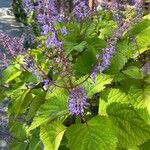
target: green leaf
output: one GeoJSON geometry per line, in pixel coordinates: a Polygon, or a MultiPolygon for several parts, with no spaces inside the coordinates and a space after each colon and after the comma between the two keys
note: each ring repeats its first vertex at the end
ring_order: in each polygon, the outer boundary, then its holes
{"type": "Polygon", "coordinates": [[[146,142],[139,146],[139,150],[149,150],[150,146],[150,139],[146,141],[146,142]]]}
{"type": "Polygon", "coordinates": [[[108,75],[97,75],[95,83],[92,81],[93,80],[89,78],[83,85],[84,85],[86,92],[88,97],[91,98],[94,94],[98,93],[104,89],[106,88],[104,87],[112,82],[112,78],[108,75]]]}
{"type": "Polygon", "coordinates": [[[86,40],[88,44],[87,47],[90,49],[94,48],[97,53],[100,53],[102,51],[102,47],[103,49],[106,45],[105,40],[99,39],[101,38],[93,37],[91,38],[87,38],[86,40]]]}
{"type": "Polygon", "coordinates": [[[128,103],[128,95],[121,91],[122,90],[116,89],[110,89],[103,91],[100,96],[99,103],[99,114],[104,115],[106,114],[106,110],[107,106],[111,104],[112,103],[117,102],[124,103],[128,103]]]}
{"type": "Polygon", "coordinates": [[[90,47],[91,48],[86,49],[86,51],[85,51],[79,56],[78,57],[73,67],[75,74],[77,77],[81,77],[81,76],[86,74],[90,72],[92,68],[92,65],[96,63],[96,51],[95,49],[90,47]]]}
{"type": "Polygon", "coordinates": [[[54,122],[54,123],[42,125],[40,129],[40,135],[42,142],[43,140],[44,146],[44,150],[58,150],[60,144],[63,136],[66,129],[66,127],[61,124],[63,123],[59,122],[54,122]]]}
{"type": "Polygon", "coordinates": [[[84,51],[82,50],[86,47],[87,43],[86,41],[82,41],[81,43],[75,46],[71,49],[71,51],[76,50],[78,52],[84,51]]]}
{"type": "Polygon", "coordinates": [[[24,111],[25,108],[25,110],[28,108],[24,106],[28,106],[28,105],[32,98],[32,95],[30,93],[30,89],[25,90],[21,90],[19,89],[17,90],[16,90],[13,94],[11,98],[12,103],[9,108],[9,113],[11,114],[15,114],[13,115],[17,116],[24,111]]]}
{"type": "MultiPolygon", "coordinates": [[[[146,51],[150,43],[150,38],[149,40],[150,36],[150,19],[149,22],[149,27],[146,29],[140,32],[136,37],[137,43],[138,43],[139,49],[141,49],[145,48],[146,51]]],[[[144,50],[140,51],[143,52],[143,51],[144,50]]]]}
{"type": "Polygon", "coordinates": [[[33,118],[34,116],[35,118],[36,113],[39,108],[45,101],[45,96],[47,94],[39,89],[36,91],[38,92],[37,96],[36,94],[34,98],[33,98],[28,111],[27,118],[29,120],[33,118]]]}
{"type": "Polygon", "coordinates": [[[137,53],[138,52],[139,54],[139,52],[141,53],[148,49],[148,47],[150,43],[150,19],[148,15],[144,17],[143,20],[140,21],[140,22],[133,26],[133,27],[130,32],[133,37],[135,37],[138,47],[137,53]]]}
{"type": "Polygon", "coordinates": [[[28,146],[28,145],[27,141],[23,141],[23,142],[16,140],[18,139],[13,139],[10,144],[9,147],[10,150],[27,150],[28,146]]]}
{"type": "Polygon", "coordinates": [[[50,121],[57,118],[58,117],[62,117],[64,115],[68,114],[68,107],[67,103],[68,97],[60,90],[55,90],[57,91],[53,91],[53,93],[49,94],[47,97],[47,99],[43,105],[42,104],[38,111],[38,114],[34,119],[31,125],[28,130],[32,130],[36,128],[47,121],[50,121]]]}
{"type": "Polygon", "coordinates": [[[135,110],[134,107],[128,104],[111,103],[107,108],[107,113],[116,127],[118,135],[119,145],[121,147],[126,148],[130,148],[137,145],[141,144],[150,138],[150,126],[142,119],[138,113],[139,112],[135,110]]]}
{"type": "Polygon", "coordinates": [[[8,83],[16,78],[21,75],[22,72],[13,65],[10,65],[9,67],[5,69],[2,73],[2,82],[7,84],[8,83]]]}
{"type": "Polygon", "coordinates": [[[107,72],[113,74],[117,74],[122,68],[123,70],[123,68],[127,62],[129,57],[130,57],[129,51],[133,50],[132,49],[128,42],[128,40],[123,40],[125,41],[119,41],[116,46],[116,51],[112,59],[111,60],[110,68],[107,70],[107,72]]]}
{"type": "Polygon", "coordinates": [[[129,76],[134,79],[142,79],[144,75],[140,68],[133,66],[128,67],[125,71],[122,72],[125,74],[129,76]]]}
{"type": "MultiPolygon", "coordinates": [[[[150,26],[150,19],[149,15],[145,16],[144,16],[142,20],[134,25],[131,29],[130,31],[132,36],[133,34],[135,36],[139,34],[145,30],[150,26]]],[[[128,34],[125,35],[128,36],[128,34]]]]}
{"type": "Polygon", "coordinates": [[[68,143],[71,150],[115,150],[116,148],[117,139],[112,125],[109,119],[105,117],[95,117],[85,124],[79,124],[73,125],[67,129],[66,136],[67,134],[68,143]]]}
{"type": "Polygon", "coordinates": [[[36,83],[37,82],[37,78],[30,72],[26,72],[28,71],[25,72],[24,71],[20,77],[21,81],[24,82],[35,82],[36,83]]]}
{"type": "Polygon", "coordinates": [[[149,85],[147,86],[143,89],[135,86],[131,86],[128,93],[129,95],[130,102],[132,103],[135,108],[147,108],[147,109],[150,115],[150,87],[149,85]]]}
{"type": "Polygon", "coordinates": [[[39,136],[38,137],[38,132],[32,133],[32,136],[30,133],[30,137],[28,134],[27,136],[26,128],[25,126],[15,122],[13,126],[11,123],[10,129],[12,137],[13,137],[11,141],[10,142],[9,149],[12,150],[42,150],[41,145],[40,147],[41,142],[39,136]]]}
{"type": "Polygon", "coordinates": [[[25,125],[17,122],[18,121],[14,121],[12,118],[12,121],[9,122],[9,126],[11,135],[17,139],[21,141],[23,141],[27,138],[27,134],[25,125]]]}
{"type": "Polygon", "coordinates": [[[2,102],[3,101],[5,97],[4,90],[3,88],[0,88],[0,102],[2,102]]]}

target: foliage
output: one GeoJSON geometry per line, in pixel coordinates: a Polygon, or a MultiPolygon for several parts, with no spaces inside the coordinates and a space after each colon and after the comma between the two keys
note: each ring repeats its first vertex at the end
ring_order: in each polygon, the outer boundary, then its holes
{"type": "MultiPolygon", "coordinates": [[[[139,20],[126,26],[127,30],[120,31],[121,26],[118,30],[117,22],[113,20],[113,12],[102,9],[93,14],[92,18],[78,18],[79,20],[73,19],[66,22],[56,22],[53,29],[58,33],[56,41],[49,46],[47,43],[48,37],[54,35],[51,30],[45,35],[38,36],[34,38],[35,47],[31,47],[28,51],[18,55],[10,61],[11,65],[4,69],[2,73],[2,78],[0,88],[0,101],[7,96],[10,100],[8,111],[10,132],[13,138],[10,144],[10,150],[42,150],[44,145],[44,150],[124,150],[148,150],[149,146],[150,134],[150,70],[144,68],[145,64],[149,63],[150,59],[147,54],[149,53],[150,35],[150,15],[142,16],[139,20]],[[106,60],[110,59],[110,64],[101,72],[95,68],[105,61],[102,56],[109,56],[106,60]],[[115,45],[115,52],[110,54],[106,55],[106,48],[112,51],[115,45]],[[59,31],[65,27],[67,28],[67,34],[64,35],[59,31]],[[55,46],[56,43],[62,45],[59,47],[55,46]],[[113,33],[119,32],[119,37],[113,33]],[[68,107],[71,105],[73,110],[68,107]],[[73,116],[71,111],[75,112],[73,116]],[[110,44],[111,41],[116,41],[110,44]],[[75,91],[78,93],[73,93],[75,91]]],[[[125,19],[125,23],[131,22],[125,19]]],[[[31,20],[35,23],[38,20],[31,20]]],[[[133,10],[133,19],[135,14],[133,10]]]]}
{"type": "Polygon", "coordinates": [[[16,20],[25,24],[27,24],[27,16],[24,10],[23,5],[23,1],[21,0],[12,0],[12,9],[15,16],[16,20]]]}

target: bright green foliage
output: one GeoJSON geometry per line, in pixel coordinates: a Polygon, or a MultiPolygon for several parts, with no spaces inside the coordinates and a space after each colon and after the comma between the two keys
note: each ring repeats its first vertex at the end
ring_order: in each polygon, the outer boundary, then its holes
{"type": "MultiPolygon", "coordinates": [[[[11,61],[11,65],[2,72],[2,80],[0,80],[0,102],[6,97],[9,101],[8,114],[10,131],[12,138],[10,145],[10,150],[43,150],[42,146],[44,145],[44,150],[149,150],[150,144],[150,74],[143,71],[143,67],[146,62],[150,62],[149,54],[150,36],[150,15],[145,16],[140,22],[135,25],[130,27],[117,42],[116,47],[116,51],[111,60],[110,67],[101,74],[97,74],[94,82],[91,78],[90,74],[97,61],[96,56],[98,54],[102,55],[103,48],[106,48],[108,38],[111,38],[113,33],[116,28],[117,23],[112,20],[112,14],[108,11],[101,11],[97,14],[91,20],[85,20],[82,25],[74,20],[67,23],[56,23],[55,25],[58,30],[62,26],[66,26],[68,33],[65,37],[58,33],[58,37],[63,43],[62,47],[66,57],[70,62],[72,67],[71,74],[64,75],[60,66],[55,64],[55,61],[51,60],[57,58],[57,53],[54,55],[52,48],[47,49],[44,43],[46,39],[44,36],[34,38],[36,43],[35,47],[27,52],[27,55],[31,55],[40,68],[45,74],[44,79],[49,79],[50,83],[48,89],[44,88],[43,81],[39,80],[31,73],[36,70],[23,70],[19,63],[23,62],[23,56],[19,56],[16,61],[11,61]],[[84,110],[84,115],[72,116],[68,110],[68,101],[70,97],[70,90],[77,87],[84,88],[89,106],[84,110]],[[43,54],[47,53],[48,57],[43,54]]],[[[79,98],[78,102],[83,99],[79,98]]],[[[30,18],[33,23],[35,22],[30,18]]],[[[99,62],[102,63],[100,58],[99,62]]]]}
{"type": "Polygon", "coordinates": [[[108,70],[109,73],[114,74],[118,73],[125,65],[127,62],[129,57],[130,59],[131,55],[132,48],[128,41],[129,40],[123,40],[119,42],[118,43],[116,48],[116,52],[113,58],[112,57],[110,68],[108,70]]]}
{"type": "Polygon", "coordinates": [[[144,75],[143,74],[143,73],[140,69],[140,68],[133,66],[131,66],[126,69],[128,70],[123,71],[123,73],[129,76],[134,79],[142,79],[144,75]]]}
{"type": "Polygon", "coordinates": [[[150,114],[150,86],[147,86],[143,89],[142,89],[138,87],[131,86],[131,88],[129,90],[129,95],[130,103],[132,103],[135,108],[147,108],[147,109],[149,112],[150,114]]]}
{"type": "Polygon", "coordinates": [[[30,106],[27,116],[27,118],[28,120],[33,118],[36,114],[36,113],[39,108],[45,101],[45,95],[46,93],[45,92],[41,92],[41,90],[36,91],[39,92],[38,94],[33,97],[35,98],[33,98],[31,103],[30,106]]]}
{"type": "Polygon", "coordinates": [[[109,119],[106,117],[96,117],[84,124],[80,124],[74,125],[68,128],[66,133],[67,135],[68,140],[70,149],[73,150],[107,150],[115,150],[117,142],[117,140],[113,126],[109,119]]]}
{"type": "Polygon", "coordinates": [[[95,84],[93,80],[92,82],[92,79],[88,79],[84,84],[85,89],[89,98],[90,98],[95,94],[100,92],[105,89],[105,86],[109,84],[111,84],[112,80],[113,79],[109,76],[105,75],[99,75],[96,77],[95,84]]]}
{"type": "Polygon", "coordinates": [[[112,120],[112,121],[116,127],[116,128],[118,135],[119,144],[121,147],[128,148],[141,144],[150,138],[150,126],[141,118],[137,112],[132,106],[128,104],[123,104],[113,103],[107,107],[107,113],[110,117],[112,120]]]}
{"type": "Polygon", "coordinates": [[[150,146],[150,140],[147,140],[146,142],[139,146],[139,150],[148,150],[150,146]]]}
{"type": "Polygon", "coordinates": [[[12,150],[22,150],[20,149],[24,150],[28,149],[29,150],[41,150],[41,148],[40,144],[41,144],[38,134],[38,132],[36,131],[33,132],[32,135],[29,135],[26,131],[27,127],[26,129],[25,125],[21,125],[20,123],[12,122],[11,121],[10,127],[10,131],[12,138],[12,140],[9,147],[12,150]]]}
{"type": "Polygon", "coordinates": [[[116,102],[121,103],[128,103],[128,98],[126,94],[120,90],[118,89],[108,89],[101,93],[101,96],[99,100],[99,114],[101,115],[106,114],[106,110],[107,106],[111,104],[112,103],[116,102]]]}
{"type": "Polygon", "coordinates": [[[137,49],[138,53],[141,53],[148,49],[150,41],[150,18],[149,20],[150,16],[148,15],[146,16],[145,16],[143,20],[138,24],[137,24],[131,29],[131,33],[130,34],[134,37],[135,37],[137,43],[136,43],[138,47],[137,47],[136,51],[137,49]]]}
{"type": "Polygon", "coordinates": [[[75,74],[79,76],[79,77],[86,74],[90,72],[92,68],[92,64],[93,66],[96,62],[96,52],[94,48],[90,48],[85,51],[82,51],[84,52],[80,55],[78,57],[76,61],[74,66],[75,72],[75,74]]]}
{"type": "Polygon", "coordinates": [[[18,76],[23,72],[19,70],[21,69],[19,69],[14,65],[12,65],[10,66],[4,70],[2,76],[3,76],[2,81],[4,83],[8,83],[18,77],[18,76]]]}
{"type": "Polygon", "coordinates": [[[58,118],[59,117],[63,117],[61,116],[67,115],[68,111],[67,106],[67,98],[64,94],[59,91],[53,91],[54,93],[49,97],[47,99],[43,105],[41,105],[38,111],[37,117],[36,115],[30,127],[29,126],[29,130],[32,130],[39,126],[47,121],[51,121],[58,118]]]}
{"type": "Polygon", "coordinates": [[[58,150],[60,143],[62,139],[64,133],[66,129],[67,128],[60,123],[62,122],[56,122],[49,124],[50,123],[41,126],[40,130],[40,134],[41,140],[42,140],[44,144],[45,150],[58,150]]]}
{"type": "MultiPolygon", "coordinates": [[[[32,97],[32,96],[29,92],[31,91],[29,90],[24,90],[26,91],[22,90],[16,90],[12,96],[12,107],[11,105],[12,109],[11,108],[9,112],[12,116],[13,113],[16,117],[17,116],[24,111],[24,103],[26,103],[25,105],[29,103],[27,102],[31,102],[30,101],[32,97]],[[16,108],[18,109],[15,109],[16,108]]],[[[25,108],[26,110],[26,107],[25,108]]]]}

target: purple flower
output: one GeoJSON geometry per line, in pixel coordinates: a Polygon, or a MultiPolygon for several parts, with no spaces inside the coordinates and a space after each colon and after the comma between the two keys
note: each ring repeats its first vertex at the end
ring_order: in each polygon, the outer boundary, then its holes
{"type": "Polygon", "coordinates": [[[90,76],[94,83],[96,82],[96,72],[94,70],[91,75],[92,76],[90,76]]]}
{"type": "Polygon", "coordinates": [[[108,39],[106,48],[103,49],[103,53],[102,56],[98,56],[97,59],[99,62],[99,64],[97,66],[97,70],[100,74],[101,73],[110,66],[111,58],[112,58],[114,54],[116,49],[116,45],[117,41],[127,29],[130,25],[130,24],[125,22],[124,24],[115,31],[112,37],[113,38],[108,39]]]}
{"type": "Polygon", "coordinates": [[[61,30],[62,35],[65,35],[63,36],[67,35],[67,31],[66,27],[63,27],[61,30]]]}
{"type": "Polygon", "coordinates": [[[75,116],[79,115],[83,116],[84,114],[84,109],[86,109],[89,105],[89,103],[87,101],[87,97],[83,88],[82,87],[79,87],[71,89],[69,97],[69,111],[71,115],[77,115],[75,116]]]}
{"type": "Polygon", "coordinates": [[[59,39],[56,38],[56,35],[53,31],[51,37],[48,37],[46,41],[47,46],[50,47],[54,48],[59,47],[61,47],[61,42],[57,40],[59,39]]]}
{"type": "Polygon", "coordinates": [[[8,56],[10,57],[14,57],[18,55],[19,54],[21,54],[25,52],[24,46],[23,45],[25,37],[23,34],[20,38],[12,37],[11,37],[6,34],[2,32],[0,32],[0,45],[1,43],[6,50],[6,54],[10,55],[8,56]]]}
{"type": "MultiPolygon", "coordinates": [[[[115,54],[115,49],[116,49],[114,45],[116,44],[114,43],[113,42],[115,41],[111,41],[111,43],[108,44],[108,47],[104,48],[103,50],[102,59],[101,57],[102,61],[101,59],[101,64],[97,66],[97,71],[98,69],[99,73],[101,73],[110,66],[111,57],[112,59],[114,52],[115,54]]],[[[99,57],[98,59],[100,59],[99,57]]]]}
{"type": "Polygon", "coordinates": [[[26,13],[28,13],[32,11],[33,10],[33,6],[30,0],[24,0],[23,2],[25,9],[26,13]]]}
{"type": "Polygon", "coordinates": [[[144,74],[148,75],[146,74],[150,74],[150,63],[149,62],[145,64],[142,68],[142,69],[144,73],[144,74]]]}
{"type": "Polygon", "coordinates": [[[49,25],[46,24],[45,26],[44,24],[42,28],[43,30],[42,34],[45,35],[47,35],[50,30],[50,29],[49,25]]]}
{"type": "Polygon", "coordinates": [[[133,0],[133,2],[135,9],[137,13],[137,15],[141,15],[142,13],[142,0],[133,0]]]}
{"type": "Polygon", "coordinates": [[[73,2],[75,7],[74,6],[73,13],[78,21],[80,21],[84,19],[84,18],[89,16],[90,9],[86,2],[86,0],[80,0],[82,1],[78,0],[74,0],[73,2]]]}
{"type": "Polygon", "coordinates": [[[45,14],[38,14],[36,17],[39,23],[43,23],[44,22],[46,17],[45,14]]]}
{"type": "Polygon", "coordinates": [[[44,90],[48,90],[50,83],[51,82],[47,79],[45,79],[42,84],[43,84],[43,86],[44,90]]]}
{"type": "Polygon", "coordinates": [[[3,54],[0,54],[0,71],[3,70],[3,69],[8,67],[8,59],[5,53],[1,53],[3,54]]]}

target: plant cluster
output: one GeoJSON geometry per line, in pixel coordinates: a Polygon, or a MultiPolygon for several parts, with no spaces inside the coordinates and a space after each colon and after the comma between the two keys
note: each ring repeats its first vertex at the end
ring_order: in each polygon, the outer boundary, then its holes
{"type": "Polygon", "coordinates": [[[26,25],[27,23],[27,16],[24,10],[23,4],[23,0],[12,0],[12,6],[11,4],[12,8],[12,11],[16,19],[16,21],[22,22],[22,23],[26,25]]]}
{"type": "Polygon", "coordinates": [[[28,18],[28,25],[33,31],[35,35],[33,39],[30,47],[25,47],[24,44],[25,35],[19,38],[14,38],[10,37],[4,33],[0,33],[0,42],[5,47],[6,52],[1,54],[1,63],[2,77],[0,87],[0,101],[6,97],[10,99],[8,111],[10,132],[12,137],[10,149],[15,150],[40,150],[44,148],[46,150],[132,150],[148,150],[150,146],[150,49],[150,14],[143,15],[142,0],[134,0],[133,5],[129,5],[116,2],[101,1],[101,5],[95,5],[94,9],[90,9],[87,0],[73,0],[71,12],[67,1],[60,5],[61,1],[51,0],[24,0],[24,8],[28,18]]]}

